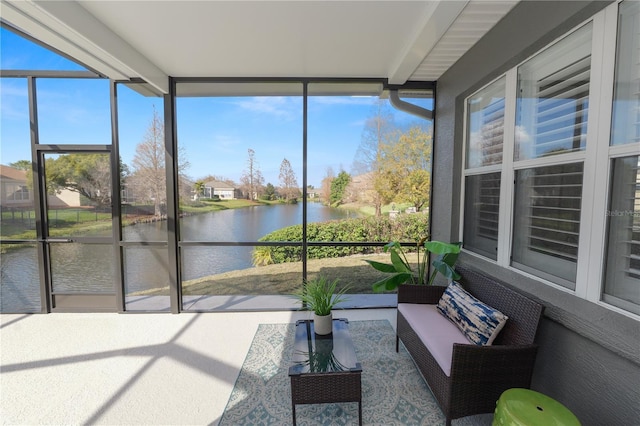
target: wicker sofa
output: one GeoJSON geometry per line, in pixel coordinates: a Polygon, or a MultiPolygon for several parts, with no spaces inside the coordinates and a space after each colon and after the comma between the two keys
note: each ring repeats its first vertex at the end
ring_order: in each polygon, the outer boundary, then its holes
{"type": "MultiPolygon", "coordinates": [[[[447,425],[451,425],[451,420],[471,415],[494,412],[496,402],[503,391],[513,387],[529,388],[537,350],[534,340],[543,309],[542,305],[482,274],[463,267],[456,267],[462,277],[459,281],[468,292],[486,304],[506,314],[509,318],[491,346],[455,343],[447,349],[452,352],[448,375],[441,366],[443,356],[440,350],[440,363],[429,350],[401,311],[417,307],[410,304],[437,304],[446,287],[401,285],[398,289],[398,306],[396,351],[401,340],[416,364],[444,413],[447,425]]],[[[429,324],[422,325],[419,333],[429,332],[429,324]]],[[[410,319],[415,325],[416,319],[410,319]]]]}

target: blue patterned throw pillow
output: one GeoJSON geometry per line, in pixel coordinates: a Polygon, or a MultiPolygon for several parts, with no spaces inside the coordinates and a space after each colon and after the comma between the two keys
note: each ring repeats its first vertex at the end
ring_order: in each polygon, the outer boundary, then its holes
{"type": "Polygon", "coordinates": [[[437,308],[441,313],[455,324],[465,335],[471,342],[477,345],[491,345],[494,340],[507,321],[508,317],[499,311],[487,305],[480,301],[463,289],[461,285],[454,281],[446,289],[438,303],[437,308]]]}

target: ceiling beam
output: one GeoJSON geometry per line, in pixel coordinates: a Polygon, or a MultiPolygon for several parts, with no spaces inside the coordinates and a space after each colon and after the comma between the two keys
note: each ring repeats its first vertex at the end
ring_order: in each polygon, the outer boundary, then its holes
{"type": "Polygon", "coordinates": [[[399,54],[396,61],[390,65],[388,74],[390,84],[404,84],[445,33],[469,2],[469,0],[459,0],[454,1],[440,0],[441,1],[429,2],[420,25],[416,29],[413,38],[406,43],[404,48],[399,54]]]}
{"type": "Polygon", "coordinates": [[[142,78],[160,94],[168,93],[168,77],[165,73],[76,2],[61,1],[6,0],[2,2],[2,19],[24,32],[50,46],[76,59],[87,67],[115,80],[129,80],[133,78],[142,78]]]}

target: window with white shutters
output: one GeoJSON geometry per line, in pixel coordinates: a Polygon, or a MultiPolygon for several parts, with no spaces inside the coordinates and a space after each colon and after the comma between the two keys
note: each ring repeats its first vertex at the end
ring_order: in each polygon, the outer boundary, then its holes
{"type": "Polygon", "coordinates": [[[640,314],[640,170],[639,166],[640,156],[613,159],[610,207],[607,213],[609,217],[608,250],[606,261],[606,273],[604,293],[604,300],[610,303],[640,314]]]}
{"type": "Polygon", "coordinates": [[[496,80],[468,97],[465,106],[465,150],[463,180],[463,216],[461,222],[464,250],[503,267],[520,271],[545,283],[625,314],[640,318],[640,1],[625,0],[613,3],[575,29],[506,72],[496,80]]]}
{"type": "Polygon", "coordinates": [[[516,127],[515,161],[539,158],[560,154],[584,150],[586,145],[591,55],[591,25],[586,25],[518,67],[518,89],[516,127]]]}
{"type": "Polygon", "coordinates": [[[590,57],[585,57],[548,76],[538,80],[537,85],[534,134],[535,138],[534,156],[538,158],[552,154],[576,151],[584,148],[586,140],[586,132],[589,92],[589,77],[590,57]]]}
{"type": "Polygon", "coordinates": [[[561,164],[546,166],[549,156],[585,151],[586,145],[590,77],[592,25],[588,24],[582,27],[518,67],[518,91],[516,111],[516,136],[514,158],[516,169],[520,161],[527,160],[541,165],[515,170],[515,186],[512,255],[511,262],[512,266],[571,289],[575,289],[579,243],[584,160],[571,155],[561,164]]]}
{"type": "Polygon", "coordinates": [[[583,173],[583,163],[571,163],[516,171],[516,180],[514,216],[514,231],[512,255],[512,264],[516,267],[564,286],[573,289],[575,284],[579,237],[583,173]]]}
{"type": "Polygon", "coordinates": [[[467,128],[466,169],[502,164],[502,158],[504,135],[505,89],[505,78],[503,77],[488,86],[469,98],[467,102],[467,128]]]}
{"type": "Polygon", "coordinates": [[[500,197],[501,167],[503,156],[505,113],[505,77],[492,83],[469,98],[466,105],[467,117],[466,171],[465,186],[465,213],[463,242],[464,248],[495,260],[497,255],[500,197]],[[474,169],[481,169],[480,173],[474,169]]]}
{"type": "Polygon", "coordinates": [[[607,212],[608,230],[606,250],[604,282],[602,298],[607,303],[640,315],[640,155],[624,155],[628,152],[634,154],[640,151],[640,2],[632,1],[625,1],[620,4],[618,12],[618,30],[612,116],[610,159],[611,171],[608,208],[607,212]]]}
{"type": "Polygon", "coordinates": [[[634,1],[626,1],[620,4],[617,47],[614,96],[611,138],[611,145],[620,145],[640,142],[640,2],[634,1]]]}
{"type": "Polygon", "coordinates": [[[465,214],[463,242],[465,248],[494,260],[497,258],[497,253],[499,220],[499,208],[501,173],[496,172],[484,174],[466,176],[465,181],[465,214]]]}

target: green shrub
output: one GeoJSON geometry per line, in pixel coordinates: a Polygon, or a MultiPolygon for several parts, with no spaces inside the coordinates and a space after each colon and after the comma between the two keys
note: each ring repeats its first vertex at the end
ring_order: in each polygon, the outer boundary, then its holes
{"type": "MultiPolygon", "coordinates": [[[[421,214],[407,214],[391,219],[387,216],[349,219],[307,224],[307,240],[322,242],[381,242],[386,243],[391,241],[414,242],[423,237],[429,237],[428,226],[428,216],[421,214]]],[[[295,262],[301,260],[301,247],[287,246],[277,247],[255,247],[253,255],[254,265],[258,266],[273,263],[295,262]]],[[[309,246],[308,251],[308,259],[315,259],[341,257],[357,254],[368,254],[381,251],[381,247],[343,246],[309,246]]],[[[302,225],[294,225],[277,230],[262,237],[259,241],[286,242],[302,242],[302,225]]]]}

